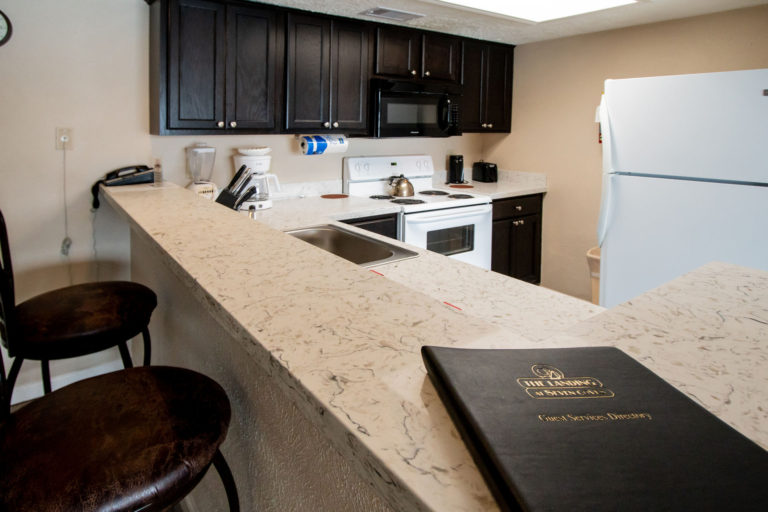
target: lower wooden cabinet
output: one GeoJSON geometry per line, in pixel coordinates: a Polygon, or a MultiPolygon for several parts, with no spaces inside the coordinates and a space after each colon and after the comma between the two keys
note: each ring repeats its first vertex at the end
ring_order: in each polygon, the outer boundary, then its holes
{"type": "Polygon", "coordinates": [[[537,194],[493,201],[492,256],[491,270],[522,280],[536,284],[540,283],[541,245],[542,194],[537,194]]]}
{"type": "Polygon", "coordinates": [[[379,234],[386,236],[393,239],[397,239],[397,214],[393,214],[373,216],[346,220],[340,222],[348,224],[379,234]]]}

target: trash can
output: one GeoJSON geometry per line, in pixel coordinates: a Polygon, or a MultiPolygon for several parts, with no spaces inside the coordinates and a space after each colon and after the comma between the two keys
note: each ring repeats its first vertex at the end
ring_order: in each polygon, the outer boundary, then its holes
{"type": "Polygon", "coordinates": [[[588,250],[586,255],[591,278],[591,291],[592,303],[598,305],[599,303],[600,275],[600,247],[593,247],[588,250]]]}

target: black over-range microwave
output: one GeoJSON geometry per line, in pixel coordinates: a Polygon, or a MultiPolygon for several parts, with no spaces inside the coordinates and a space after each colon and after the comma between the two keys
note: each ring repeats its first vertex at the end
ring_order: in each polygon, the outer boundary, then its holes
{"type": "Polygon", "coordinates": [[[461,90],[458,86],[390,80],[374,79],[371,82],[373,103],[372,122],[372,133],[374,137],[408,137],[415,136],[444,137],[461,134],[460,124],[461,90]]]}

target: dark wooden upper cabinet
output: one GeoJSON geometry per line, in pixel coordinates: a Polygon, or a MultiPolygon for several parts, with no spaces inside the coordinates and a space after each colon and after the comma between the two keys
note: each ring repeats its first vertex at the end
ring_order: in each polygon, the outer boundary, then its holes
{"type": "Polygon", "coordinates": [[[225,28],[226,5],[220,3],[204,0],[180,0],[170,3],[168,85],[168,129],[212,129],[225,119],[224,110],[225,64],[226,49],[225,28]]]}
{"type": "Polygon", "coordinates": [[[511,126],[513,60],[513,47],[484,43],[477,41],[463,41],[463,57],[462,82],[463,86],[462,107],[462,132],[510,132],[511,126]]]}
{"type": "Polygon", "coordinates": [[[456,82],[460,81],[461,59],[460,39],[452,36],[429,33],[395,27],[377,27],[376,44],[376,63],[374,73],[379,76],[456,82]]]}
{"type": "Polygon", "coordinates": [[[331,20],[320,17],[289,14],[287,20],[286,69],[286,128],[290,130],[321,130],[327,122],[330,127],[330,42],[331,20]]]}
{"type": "Polygon", "coordinates": [[[228,24],[226,96],[227,128],[250,129],[277,129],[275,105],[278,101],[278,69],[282,69],[278,57],[282,58],[278,43],[277,14],[271,10],[236,5],[228,8],[228,24]]]}
{"type": "Polygon", "coordinates": [[[375,75],[409,78],[418,76],[421,57],[421,34],[416,31],[394,27],[378,27],[376,34],[376,56],[375,75]]]}
{"type": "Polygon", "coordinates": [[[165,0],[151,4],[150,13],[151,132],[157,134],[212,133],[276,133],[279,129],[277,106],[280,100],[283,52],[279,12],[255,5],[231,4],[209,0],[165,0]]]}
{"type": "Polygon", "coordinates": [[[369,30],[366,24],[333,20],[320,16],[289,14],[287,21],[286,70],[286,131],[295,132],[310,130],[314,132],[331,131],[360,134],[368,133],[367,112],[370,42],[369,30]]]}
{"type": "Polygon", "coordinates": [[[335,123],[347,133],[368,133],[368,81],[370,74],[370,30],[365,25],[333,21],[332,27],[331,50],[331,68],[332,72],[331,83],[331,105],[332,109],[331,118],[332,125],[335,123]]]}
{"type": "Polygon", "coordinates": [[[429,33],[422,36],[422,53],[421,74],[422,78],[458,82],[460,78],[460,64],[461,60],[460,51],[460,40],[454,37],[438,35],[429,33]]]}

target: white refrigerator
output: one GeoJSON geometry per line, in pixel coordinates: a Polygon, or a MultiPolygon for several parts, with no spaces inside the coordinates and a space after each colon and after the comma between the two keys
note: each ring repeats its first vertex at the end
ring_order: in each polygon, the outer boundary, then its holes
{"type": "Polygon", "coordinates": [[[711,261],[720,261],[768,270],[768,69],[613,80],[606,80],[599,113],[603,140],[603,186],[598,234],[601,251],[600,280],[600,304],[610,308],[711,261]]]}

